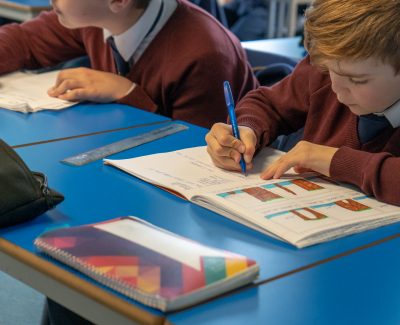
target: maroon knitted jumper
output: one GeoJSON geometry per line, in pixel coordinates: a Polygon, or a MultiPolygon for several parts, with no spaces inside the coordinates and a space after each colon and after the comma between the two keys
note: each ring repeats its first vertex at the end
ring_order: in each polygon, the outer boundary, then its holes
{"type": "Polygon", "coordinates": [[[304,140],[314,143],[339,148],[333,158],[330,168],[331,177],[336,180],[350,183],[356,185],[365,193],[385,202],[400,205],[400,192],[397,187],[400,181],[400,129],[388,127],[372,140],[362,145],[360,143],[357,130],[359,118],[344,105],[340,103],[331,88],[331,82],[328,74],[324,74],[310,64],[308,56],[296,68],[292,74],[271,88],[263,87],[251,92],[241,100],[237,108],[237,119],[239,125],[247,126],[255,130],[260,146],[269,145],[279,134],[288,134],[304,126],[304,140]]]}
{"type": "MultiPolygon", "coordinates": [[[[210,127],[213,123],[226,120],[226,109],[223,92],[223,80],[230,80],[235,99],[241,98],[250,90],[256,88],[257,82],[252,73],[245,54],[238,40],[212,17],[197,7],[185,1],[177,0],[178,4],[176,10],[139,59],[133,66],[127,77],[138,85],[133,91],[119,102],[139,108],[206,127],[210,127]]],[[[10,24],[0,28],[0,74],[24,68],[34,68],[51,66],[69,59],[88,54],[93,69],[110,72],[116,72],[111,50],[108,44],[104,42],[102,29],[92,27],[71,30],[61,26],[55,13],[52,11],[43,13],[38,17],[22,24],[10,24]]]]}

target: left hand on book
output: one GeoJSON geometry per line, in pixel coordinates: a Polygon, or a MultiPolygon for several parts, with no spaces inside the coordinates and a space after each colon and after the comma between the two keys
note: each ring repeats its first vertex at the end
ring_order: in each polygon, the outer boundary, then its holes
{"type": "Polygon", "coordinates": [[[80,67],[82,68],[65,69],[58,74],[56,84],[48,90],[48,95],[52,97],[56,97],[60,99],[71,101],[83,101],[104,102],[102,103],[111,102],[123,98],[133,89],[133,82],[126,78],[112,73],[80,67]]]}
{"type": "Polygon", "coordinates": [[[336,148],[315,144],[305,141],[299,141],[294,148],[273,163],[265,170],[261,174],[261,179],[279,178],[288,170],[293,167],[296,172],[300,173],[311,170],[327,176],[331,176],[329,172],[331,161],[338,148],[336,148]]]}

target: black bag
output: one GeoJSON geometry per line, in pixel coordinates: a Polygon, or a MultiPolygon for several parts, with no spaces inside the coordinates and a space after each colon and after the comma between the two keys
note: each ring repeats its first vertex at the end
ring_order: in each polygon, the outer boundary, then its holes
{"type": "Polygon", "coordinates": [[[0,139],[0,227],[5,227],[30,220],[42,214],[64,200],[63,195],[49,188],[47,184],[47,176],[41,173],[31,171],[24,162],[13,149],[0,139]]]}

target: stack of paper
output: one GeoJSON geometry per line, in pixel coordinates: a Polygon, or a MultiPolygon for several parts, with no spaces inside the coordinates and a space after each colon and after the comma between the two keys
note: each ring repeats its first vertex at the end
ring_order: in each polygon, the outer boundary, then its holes
{"type": "Polygon", "coordinates": [[[38,74],[26,72],[16,72],[0,77],[0,107],[12,110],[26,113],[39,111],[44,109],[57,110],[72,106],[76,104],[75,102],[71,102],[51,97],[47,93],[48,89],[55,85],[56,80],[59,70],[38,74]]]}

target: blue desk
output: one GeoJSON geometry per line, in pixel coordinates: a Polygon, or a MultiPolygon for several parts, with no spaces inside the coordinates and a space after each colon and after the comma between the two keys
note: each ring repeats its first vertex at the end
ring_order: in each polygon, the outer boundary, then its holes
{"type": "MultiPolygon", "coordinates": [[[[71,155],[93,147],[92,137],[86,137],[73,140],[54,142],[22,148],[21,152],[26,151],[31,159],[24,157],[32,168],[45,171],[51,179],[51,185],[65,194],[66,200],[58,207],[52,211],[31,222],[0,230],[0,269],[48,296],[74,310],[89,313],[84,315],[98,324],[129,324],[134,321],[152,324],[160,324],[163,317],[162,313],[153,309],[138,304],[129,299],[93,284],[91,280],[75,275],[77,273],[63,271],[64,267],[53,262],[47,263],[48,259],[36,256],[33,244],[34,238],[45,230],[66,223],[72,225],[108,219],[113,215],[119,215],[134,214],[136,205],[147,209],[141,205],[141,194],[144,190],[126,185],[133,190],[124,193],[124,188],[120,189],[120,179],[111,174],[103,178],[104,170],[113,169],[102,165],[101,161],[80,168],[65,165],[58,162],[66,154],[71,155]],[[52,150],[57,148],[58,153],[54,156],[52,150]],[[87,146],[79,146],[81,139],[87,146]]],[[[129,129],[122,134],[132,136],[159,127],[153,125],[137,129],[129,129]]],[[[118,132],[97,135],[104,141],[114,141],[121,137],[118,132]]]]}
{"type": "MultiPolygon", "coordinates": [[[[103,165],[101,160],[82,167],[73,167],[59,163],[63,158],[158,127],[150,126],[145,128],[135,129],[63,141],[61,145],[57,143],[50,143],[18,149],[18,151],[32,169],[42,171],[48,175],[50,185],[67,195],[67,199],[56,210],[67,216],[68,224],[80,224],[88,222],[94,222],[99,218],[107,219],[130,214],[143,218],[169,230],[218,248],[227,249],[256,259],[261,265],[261,281],[296,269],[336,255],[349,250],[400,232],[400,223],[299,250],[290,245],[269,237],[208,210],[181,199],[172,194],[149,184],[112,167],[103,165]]],[[[190,129],[126,151],[111,157],[117,159],[145,155],[157,152],[168,151],[203,144],[206,130],[192,125],[190,129]]],[[[42,225],[40,218],[32,224],[26,224],[27,233],[18,238],[18,245],[31,250],[34,233],[29,235],[32,228],[38,223],[42,225]]],[[[7,233],[7,229],[0,230],[0,234],[7,233]]],[[[54,221],[44,219],[45,223],[54,221]]],[[[14,230],[9,233],[15,237],[14,230]]]]}
{"type": "MultiPolygon", "coordinates": [[[[288,272],[297,272],[302,268],[347,251],[400,232],[400,225],[393,225],[300,250],[264,235],[221,216],[185,201],[161,189],[155,187],[98,161],[83,167],[75,167],[64,165],[58,162],[63,158],[158,127],[153,125],[145,127],[79,138],[58,142],[52,142],[18,149],[19,153],[32,169],[45,172],[48,176],[50,185],[65,194],[66,200],[56,208],[31,222],[0,230],[0,265],[13,276],[60,302],[69,308],[99,322],[125,317],[125,321],[134,319],[142,321],[144,317],[150,317],[152,321],[157,322],[164,317],[161,313],[132,301],[101,286],[95,285],[83,276],[57,263],[45,264],[47,259],[37,255],[32,244],[35,237],[47,229],[64,224],[75,225],[96,222],[126,215],[135,215],[176,233],[212,246],[228,250],[254,258],[259,262],[261,269],[259,285],[274,277],[284,275],[288,272]],[[5,266],[7,258],[10,262],[5,266]],[[93,299],[97,305],[93,306],[93,299]]],[[[117,154],[112,158],[125,158],[166,151],[204,144],[204,136],[207,130],[192,125],[189,130],[117,154]]],[[[217,300],[210,304],[219,304],[217,300]]],[[[255,299],[252,292],[251,299],[255,299]]]]}
{"type": "Polygon", "coordinates": [[[154,114],[125,105],[115,104],[78,104],[78,105],[59,111],[42,111],[31,114],[25,114],[4,109],[0,109],[0,137],[10,145],[13,146],[52,140],[121,128],[159,122],[168,121],[169,119],[163,116],[154,114]]]}
{"type": "Polygon", "coordinates": [[[24,21],[32,18],[38,15],[42,11],[51,9],[51,6],[48,0],[0,0],[0,17],[20,21],[24,21]]]}
{"type": "Polygon", "coordinates": [[[316,267],[266,284],[258,287],[243,291],[235,295],[231,295],[191,309],[169,315],[168,320],[174,324],[228,324],[232,325],[251,324],[285,325],[298,324],[350,325],[357,324],[371,325],[378,324],[400,324],[400,312],[398,306],[400,299],[400,281],[398,280],[400,271],[399,253],[400,249],[400,239],[398,235],[397,238],[316,267]]]}
{"type": "Polygon", "coordinates": [[[290,38],[285,38],[269,39],[243,42],[241,43],[247,54],[250,63],[252,67],[265,66],[276,63],[286,63],[294,65],[305,56],[305,51],[304,47],[300,45],[300,37],[292,37],[290,38]]]}

